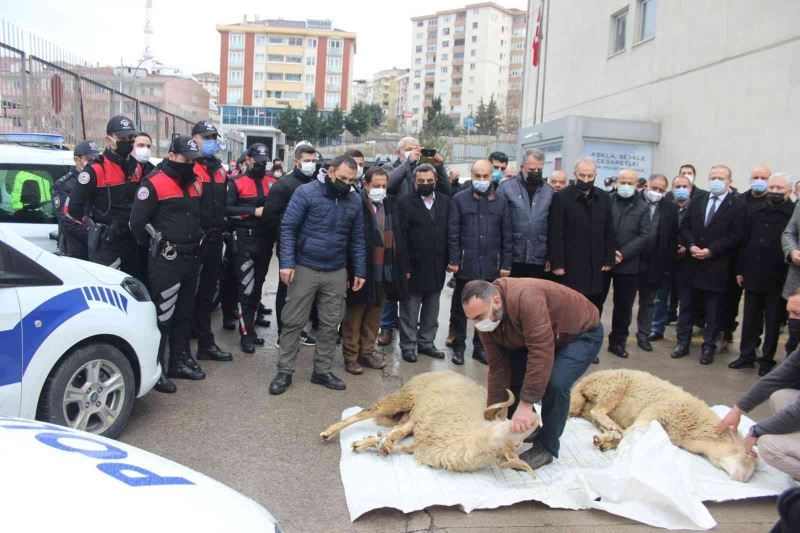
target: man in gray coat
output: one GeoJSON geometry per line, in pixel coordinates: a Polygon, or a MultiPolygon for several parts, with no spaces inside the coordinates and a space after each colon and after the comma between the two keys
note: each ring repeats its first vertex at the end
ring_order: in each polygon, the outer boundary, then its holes
{"type": "Polygon", "coordinates": [[[603,299],[607,297],[612,280],[614,285],[612,329],[609,335],[608,351],[622,359],[629,356],[625,346],[632,317],[632,309],[636,294],[641,253],[647,244],[651,225],[648,206],[636,192],[638,173],[632,169],[619,170],[617,181],[618,185],[616,192],[610,195],[611,208],[616,239],[615,265],[606,276],[603,299]]]}
{"type": "MultiPolygon", "coordinates": [[[[397,167],[390,171],[387,193],[398,198],[415,192],[414,185],[414,169],[420,164],[421,150],[418,140],[412,137],[407,137],[401,140],[403,144],[403,159],[397,167]]],[[[436,172],[435,191],[451,196],[451,186],[449,177],[445,168],[442,156],[437,152],[430,161],[436,172]]]]}
{"type": "Polygon", "coordinates": [[[511,273],[512,277],[544,278],[547,255],[548,215],[554,191],[550,185],[545,183],[542,174],[545,156],[540,150],[525,151],[518,176],[501,183],[497,194],[508,202],[511,216],[512,228],[513,260],[511,273]]]}

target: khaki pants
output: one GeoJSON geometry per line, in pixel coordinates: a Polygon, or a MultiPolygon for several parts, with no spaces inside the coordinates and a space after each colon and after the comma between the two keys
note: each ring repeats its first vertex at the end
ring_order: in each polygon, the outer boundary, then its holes
{"type": "Polygon", "coordinates": [[[359,354],[368,355],[373,353],[382,312],[386,299],[384,293],[375,305],[363,304],[351,304],[347,305],[345,316],[342,326],[342,351],[346,361],[356,361],[359,354]]]}
{"type": "Polygon", "coordinates": [[[331,372],[331,365],[336,349],[336,330],[342,319],[346,289],[347,273],[345,268],[329,272],[319,271],[298,265],[295,269],[294,281],[288,286],[286,304],[281,313],[282,325],[279,359],[277,364],[278,372],[294,374],[301,332],[308,319],[315,299],[317,303],[318,317],[314,363],[314,373],[326,374],[331,372]]]}
{"type": "MultiPolygon", "coordinates": [[[[760,437],[757,444],[760,457],[771,466],[787,474],[796,480],[800,480],[800,431],[786,434],[768,434],[760,437]]],[[[768,403],[768,407],[770,416],[795,403],[800,395],[800,390],[794,389],[781,389],[771,394],[768,403]]]]}

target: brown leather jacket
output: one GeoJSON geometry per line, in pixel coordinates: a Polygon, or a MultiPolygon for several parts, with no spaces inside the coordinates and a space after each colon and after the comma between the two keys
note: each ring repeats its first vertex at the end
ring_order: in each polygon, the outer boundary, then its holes
{"type": "Polygon", "coordinates": [[[521,401],[533,403],[541,400],[550,377],[556,350],[566,345],[580,334],[595,328],[600,320],[597,308],[581,294],[565,286],[545,280],[517,278],[502,278],[493,282],[499,290],[503,301],[503,320],[493,332],[478,332],[487,354],[489,363],[487,404],[504,401],[511,382],[510,362],[505,350],[526,347],[528,351],[527,366],[520,396],[521,401]]]}

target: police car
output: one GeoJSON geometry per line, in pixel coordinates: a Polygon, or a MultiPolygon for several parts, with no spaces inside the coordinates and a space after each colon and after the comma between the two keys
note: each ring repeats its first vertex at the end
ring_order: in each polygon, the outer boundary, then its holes
{"type": "Polygon", "coordinates": [[[36,419],[110,437],[117,436],[127,422],[134,400],[151,390],[162,372],[157,359],[159,336],[154,306],[145,287],[137,280],[119,271],[92,263],[55,255],[40,248],[9,229],[13,225],[0,225],[0,415],[18,416],[36,419]]]}

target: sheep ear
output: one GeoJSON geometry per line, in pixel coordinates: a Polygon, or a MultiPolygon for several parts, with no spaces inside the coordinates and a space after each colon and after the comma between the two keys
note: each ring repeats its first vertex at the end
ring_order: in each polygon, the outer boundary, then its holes
{"type": "Polygon", "coordinates": [[[484,410],[484,418],[489,421],[506,419],[508,414],[508,407],[514,404],[515,397],[511,390],[507,389],[508,399],[504,402],[496,403],[489,406],[484,410]]]}

